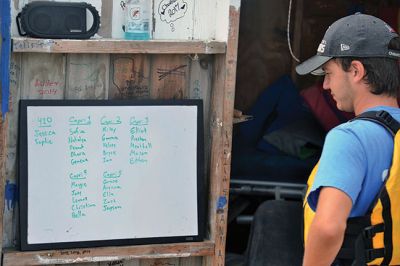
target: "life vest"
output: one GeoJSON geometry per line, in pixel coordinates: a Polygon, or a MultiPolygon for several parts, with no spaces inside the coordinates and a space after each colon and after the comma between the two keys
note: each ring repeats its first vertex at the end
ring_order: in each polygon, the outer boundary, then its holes
{"type": "MultiPolygon", "coordinates": [[[[371,111],[362,114],[354,118],[372,121],[384,126],[391,134],[394,138],[394,150],[389,175],[375,199],[372,203],[366,215],[361,217],[352,217],[348,219],[343,244],[337,256],[338,259],[354,261],[352,265],[400,265],[400,130],[400,123],[395,120],[390,114],[385,111],[371,111]]],[[[307,199],[318,168],[318,163],[314,168],[307,183],[308,187],[305,199],[303,204],[304,208],[304,243],[305,243],[314,214],[313,210],[308,206],[307,199]]]]}

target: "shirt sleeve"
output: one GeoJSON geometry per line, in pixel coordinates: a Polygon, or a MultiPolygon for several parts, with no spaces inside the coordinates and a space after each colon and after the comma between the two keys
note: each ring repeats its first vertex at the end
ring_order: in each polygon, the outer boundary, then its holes
{"type": "Polygon", "coordinates": [[[365,150],[356,135],[351,130],[344,128],[338,127],[331,130],[327,135],[316,175],[309,195],[307,199],[310,207],[315,211],[316,209],[320,190],[324,187],[334,187],[344,192],[351,198],[353,205],[354,205],[361,190],[367,167],[367,162],[365,154],[365,150]]]}

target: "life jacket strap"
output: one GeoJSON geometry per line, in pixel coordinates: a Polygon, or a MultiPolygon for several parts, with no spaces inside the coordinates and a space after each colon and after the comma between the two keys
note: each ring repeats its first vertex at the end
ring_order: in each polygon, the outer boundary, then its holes
{"type": "Polygon", "coordinates": [[[346,229],[344,242],[343,243],[341,249],[340,249],[336,258],[342,260],[353,261],[353,266],[365,266],[367,262],[373,261],[374,259],[384,257],[385,253],[385,249],[374,249],[373,247],[372,240],[377,233],[384,232],[385,228],[384,223],[373,225],[370,224],[370,220],[369,216],[365,216],[361,217],[355,217],[349,218],[346,229]]]}
{"type": "Polygon", "coordinates": [[[370,226],[365,228],[363,232],[366,239],[371,239],[377,234],[375,233],[384,232],[385,226],[384,228],[384,223],[380,223],[380,224],[370,226]]]}
{"type": "Polygon", "coordinates": [[[353,259],[355,259],[355,265],[364,265],[368,262],[370,262],[378,258],[385,258],[385,248],[381,248],[373,249],[372,240],[375,235],[380,232],[384,232],[384,224],[382,223],[380,224],[374,225],[366,227],[358,237],[355,242],[355,245],[353,250],[353,259]]]}
{"type": "Polygon", "coordinates": [[[365,257],[367,262],[373,261],[373,260],[377,258],[381,258],[385,257],[385,250],[384,248],[381,248],[377,249],[371,249],[365,250],[365,257]]]}
{"type": "Polygon", "coordinates": [[[400,123],[396,120],[387,112],[383,110],[379,110],[381,111],[369,111],[361,114],[351,120],[352,121],[362,119],[360,120],[365,120],[373,122],[378,123],[388,130],[391,134],[393,136],[395,135],[400,128],[400,123]]]}

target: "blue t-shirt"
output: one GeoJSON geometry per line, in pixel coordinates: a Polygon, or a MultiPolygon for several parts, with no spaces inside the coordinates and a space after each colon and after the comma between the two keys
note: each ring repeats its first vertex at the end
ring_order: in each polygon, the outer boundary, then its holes
{"type": "MultiPolygon", "coordinates": [[[[387,175],[391,165],[394,145],[393,138],[385,128],[374,122],[362,120],[355,120],[340,125],[332,129],[327,135],[321,156],[317,173],[309,195],[307,199],[311,208],[315,211],[318,199],[320,189],[323,187],[333,187],[339,189],[345,193],[351,198],[353,205],[350,215],[350,217],[360,216],[365,214],[378,193],[387,175]]],[[[382,106],[378,106],[365,111],[380,110],[384,110],[390,113],[396,120],[400,121],[400,109],[391,107],[382,106]]]]}

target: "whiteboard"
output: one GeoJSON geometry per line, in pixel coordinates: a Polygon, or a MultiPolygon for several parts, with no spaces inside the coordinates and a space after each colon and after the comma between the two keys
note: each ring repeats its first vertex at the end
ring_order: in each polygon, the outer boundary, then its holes
{"type": "Polygon", "coordinates": [[[22,250],[32,250],[45,248],[84,247],[94,246],[195,241],[202,240],[204,218],[202,205],[203,155],[202,102],[198,100],[164,101],[109,101],[23,100],[21,104],[20,134],[21,244],[22,250]]]}

